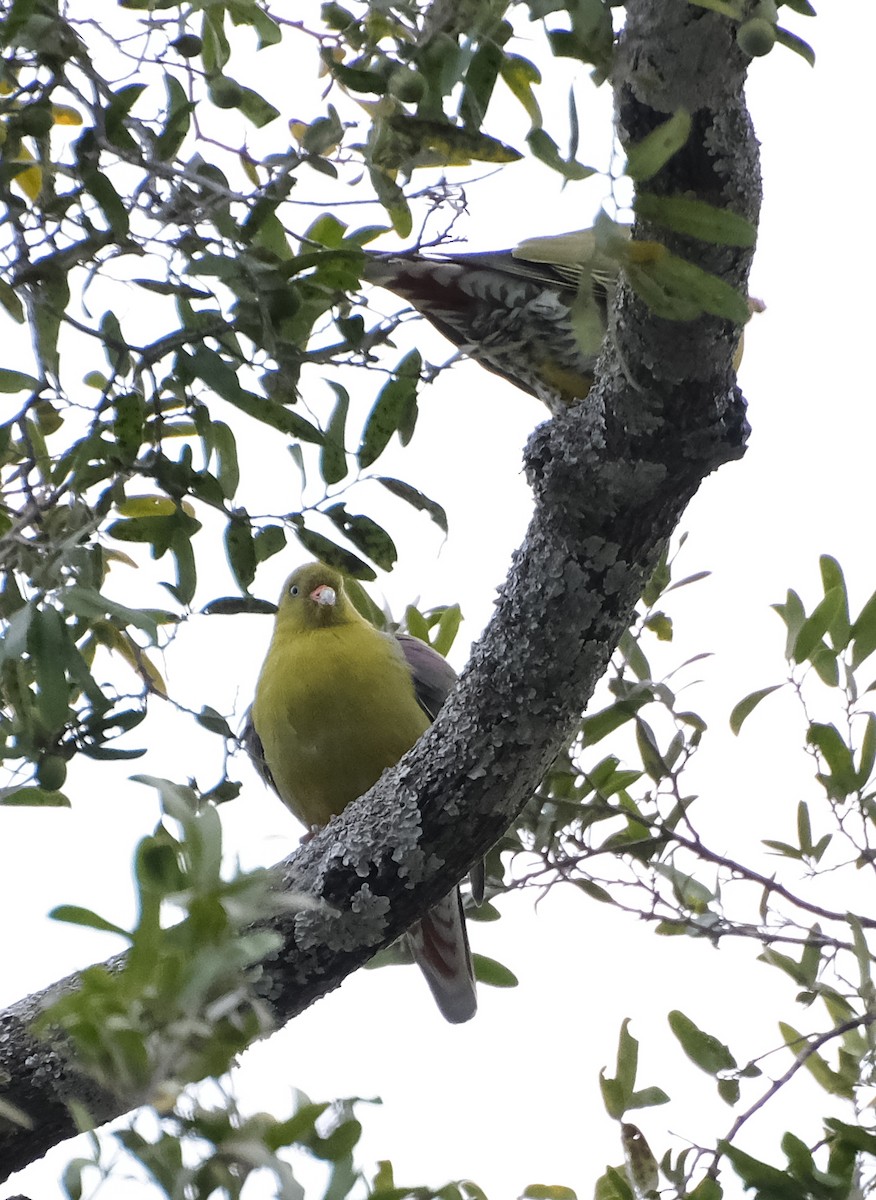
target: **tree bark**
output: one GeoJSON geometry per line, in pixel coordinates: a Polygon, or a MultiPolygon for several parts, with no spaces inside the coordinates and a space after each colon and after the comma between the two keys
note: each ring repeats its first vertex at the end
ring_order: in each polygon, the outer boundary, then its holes
{"type": "MultiPolygon", "coordinates": [[[[273,925],[284,937],[281,953],[264,964],[260,988],[280,1025],[300,1012],[394,939],[458,880],[496,842],[526,803],[556,755],[568,743],[666,541],[705,475],[742,454],[748,429],[732,363],[738,329],[715,317],[680,323],[659,319],[622,285],[593,392],[568,414],[535,430],[524,457],[536,504],[531,523],[500,592],[496,612],[454,693],[427,734],[376,786],[278,868],[284,885],[332,906],[284,915],[273,925]]],[[[747,61],[737,48],[731,22],[682,0],[628,0],[614,81],[618,127],[624,144],[636,142],[681,106],[693,115],[693,132],[687,144],[647,186],[656,193],[696,196],[756,220],[760,199],[757,145],[742,96],[747,61]]],[[[99,1092],[58,1051],[28,1033],[30,1019],[75,978],[21,1002],[0,1017],[0,1073],[6,1093],[34,1122],[30,1130],[4,1123],[0,1131],[0,1180],[39,1157],[60,1140],[76,1132],[64,1102],[75,1095],[101,1124],[137,1102],[99,1092]]],[[[752,251],[705,244],[643,227],[636,236],[652,237],[744,291],[752,251]]]]}

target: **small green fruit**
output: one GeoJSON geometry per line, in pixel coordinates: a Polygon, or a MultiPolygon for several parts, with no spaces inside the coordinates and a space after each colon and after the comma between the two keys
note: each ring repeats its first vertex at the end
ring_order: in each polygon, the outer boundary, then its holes
{"type": "Polygon", "coordinates": [[[197,35],[190,33],[185,33],[176,38],[170,45],[184,58],[193,58],[200,54],[203,46],[202,39],[197,35]]]}
{"type": "Polygon", "coordinates": [[[18,114],[18,123],[22,133],[37,137],[45,136],[51,129],[54,123],[51,107],[47,104],[35,103],[22,108],[18,114]]]}
{"type": "Polygon", "coordinates": [[[771,22],[763,18],[754,18],[742,24],[737,31],[737,42],[744,53],[751,57],[759,57],[768,54],[772,49],[776,41],[776,26],[771,22]]]}
{"type": "Polygon", "coordinates": [[[41,787],[48,791],[57,791],[63,786],[67,775],[67,768],[65,760],[58,755],[48,754],[43,757],[38,765],[36,773],[37,781],[41,787]]]}

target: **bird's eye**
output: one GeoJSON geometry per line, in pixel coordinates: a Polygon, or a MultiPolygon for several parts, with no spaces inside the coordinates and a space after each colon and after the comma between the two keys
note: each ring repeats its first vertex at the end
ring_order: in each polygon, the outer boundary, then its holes
{"type": "Polygon", "coordinates": [[[296,585],[292,585],[289,590],[289,594],[292,596],[297,596],[299,593],[299,587],[296,585]]]}

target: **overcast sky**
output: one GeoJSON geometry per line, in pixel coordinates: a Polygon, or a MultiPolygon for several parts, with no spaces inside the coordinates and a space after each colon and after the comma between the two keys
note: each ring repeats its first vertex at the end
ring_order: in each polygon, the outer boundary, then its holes
{"type": "MultiPolygon", "coordinates": [[[[819,54],[816,70],[783,49],[752,65],[749,100],[762,147],[765,200],[751,293],[764,298],[768,310],[749,327],[741,376],[753,431],[747,456],[706,481],[684,517],[683,573],[711,569],[712,578],[676,598],[680,643],[666,651],[669,665],[704,649],[716,656],[693,676],[706,679],[689,697],[716,731],[696,770],[707,824],[727,851],[750,852],[750,837],[787,837],[807,775],[794,710],[778,701],[773,723],[754,723],[737,742],[725,730],[730,708],[745,692],[783,678],[783,630],[768,606],[793,586],[815,605],[820,553],[839,557],[858,605],[876,588],[872,543],[874,412],[872,370],[874,247],[870,216],[872,153],[866,149],[876,18],[871,0],[846,0],[810,22],[792,21],[819,54]]],[[[464,1027],[445,1025],[415,970],[361,972],[246,1057],[236,1080],[244,1110],[288,1111],[293,1086],[317,1100],[347,1095],[383,1098],[383,1106],[361,1111],[366,1130],[359,1161],[393,1160],[397,1181],[439,1184],[455,1177],[474,1179],[493,1200],[508,1200],[530,1182],[565,1183],[587,1197],[606,1164],[622,1161],[616,1126],[604,1113],[597,1084],[600,1067],[612,1069],[620,1020],[629,1015],[641,1044],[640,1083],[664,1086],[673,1104],[641,1113],[639,1123],[656,1151],[669,1146],[669,1133],[703,1142],[727,1131],[733,1116],[667,1033],[666,1012],[677,1007],[730,1043],[739,1060],[777,1043],[776,1014],[790,1015],[793,991],[754,961],[754,949],[655,939],[651,930],[577,894],[552,895],[534,916],[529,897],[502,903],[503,921],[472,928],[473,948],[508,963],[522,981],[516,991],[481,990],[479,1015],[464,1027]]],[[[418,596],[422,607],[459,599],[466,618],[453,658],[459,668],[490,614],[494,593],[525,530],[530,498],[520,471],[522,445],[545,413],[539,404],[468,363],[456,364],[424,396],[415,443],[383,465],[444,503],[452,525],[446,544],[423,517],[386,510],[401,553],[398,569],[376,586],[397,612],[418,596]]],[[[52,924],[44,914],[60,901],[89,905],[117,920],[130,905],[131,847],[156,820],[155,799],[145,788],[75,766],[70,775],[71,813],[5,811],[0,839],[0,895],[5,913],[1,1000],[7,1002],[119,947],[111,939],[52,924]]],[[[531,235],[586,226],[608,193],[604,178],[564,189],[547,169],[522,163],[469,190],[469,214],[457,225],[473,249],[503,247],[531,235]]],[[[207,618],[188,624],[171,675],[191,702],[240,711],[248,701],[270,630],[269,619],[251,617],[223,627],[207,618]]],[[[301,831],[248,772],[242,798],[222,810],[229,853],[249,865],[274,862],[292,849],[301,831]]],[[[132,769],[182,779],[195,771],[205,786],[218,765],[216,739],[197,740],[198,767],[191,767],[189,735],[167,720],[163,736],[132,769]]],[[[583,160],[606,166],[610,97],[580,86],[583,160]]],[[[798,1076],[792,1105],[751,1124],[745,1148],[779,1160],[774,1138],[816,1093],[798,1076]]],[[[55,1200],[57,1175],[74,1151],[68,1144],[23,1173],[1,1191],[55,1200]]],[[[298,558],[292,549],[260,574],[255,590],[271,599],[298,558]]],[[[450,348],[420,324],[412,334],[432,362],[451,356],[450,348]]],[[[143,1189],[113,1185],[112,1200],[143,1189]]],[[[286,54],[306,49],[290,38],[286,54]]],[[[216,593],[230,587],[219,572],[216,593]]],[[[391,308],[385,292],[374,303],[391,308]]]]}

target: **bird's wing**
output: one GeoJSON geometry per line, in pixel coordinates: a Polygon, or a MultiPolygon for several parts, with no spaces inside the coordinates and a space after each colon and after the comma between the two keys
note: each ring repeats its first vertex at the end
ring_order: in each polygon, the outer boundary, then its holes
{"type": "Polygon", "coordinates": [[[593,261],[593,246],[584,260],[575,260],[576,239],[570,234],[572,245],[559,248],[552,239],[532,239],[518,250],[428,258],[414,252],[369,256],[362,278],[394,292],[418,310],[455,346],[487,369],[527,393],[542,400],[555,415],[588,394],[607,323],[607,302],[617,276],[616,264],[593,261]]]}
{"type": "Polygon", "coordinates": [[[477,1003],[474,975],[459,889],[455,889],[436,905],[406,933],[405,937],[414,959],[424,975],[442,1015],[451,1023],[462,1023],[472,1018],[476,1013],[477,1003]]]}
{"type": "Polygon", "coordinates": [[[457,680],[457,674],[445,658],[425,642],[409,634],[400,633],[395,636],[402,650],[413,680],[417,701],[430,720],[434,720],[457,680]]]}
{"type": "Polygon", "coordinates": [[[256,732],[251,706],[247,709],[243,727],[240,734],[240,741],[250,758],[257,773],[266,784],[279,795],[279,791],[268,766],[261,740],[256,732]]]}

